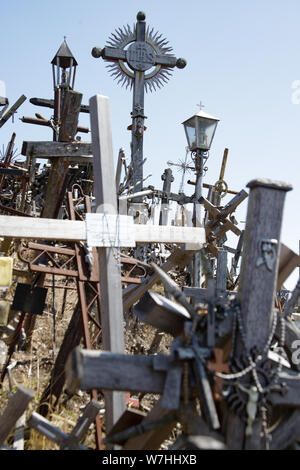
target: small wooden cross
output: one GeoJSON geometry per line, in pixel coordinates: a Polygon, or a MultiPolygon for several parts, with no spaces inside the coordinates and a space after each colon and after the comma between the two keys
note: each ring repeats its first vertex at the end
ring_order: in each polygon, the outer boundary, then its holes
{"type": "Polygon", "coordinates": [[[28,425],[47,437],[49,439],[58,444],[63,450],[89,450],[81,444],[80,444],[87,432],[91,424],[95,419],[99,412],[100,408],[100,403],[92,399],[85,408],[84,412],[69,435],[65,433],[55,426],[49,421],[39,414],[35,412],[33,412],[28,422],[28,425]]]}
{"type": "Polygon", "coordinates": [[[29,403],[33,399],[34,395],[33,391],[26,388],[22,386],[19,386],[17,392],[10,398],[8,403],[4,411],[0,417],[0,446],[2,446],[5,440],[9,434],[15,426],[18,421],[22,416],[26,410],[29,403]]]}
{"type": "MultiPolygon", "coordinates": [[[[224,352],[223,350],[218,348],[214,348],[213,350],[214,356],[215,361],[207,361],[208,366],[215,372],[228,373],[230,372],[228,363],[224,363],[223,360],[224,352]]],[[[220,392],[222,389],[223,379],[219,377],[216,377],[216,382],[214,385],[214,396],[215,400],[221,400],[221,397],[220,392]]]]}

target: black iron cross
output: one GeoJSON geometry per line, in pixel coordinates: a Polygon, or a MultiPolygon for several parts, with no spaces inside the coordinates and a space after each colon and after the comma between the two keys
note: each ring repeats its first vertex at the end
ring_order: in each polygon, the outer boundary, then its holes
{"type": "Polygon", "coordinates": [[[143,180],[143,145],[144,121],[146,117],[144,114],[144,90],[149,88],[150,91],[155,90],[157,85],[160,88],[169,78],[171,74],[170,69],[175,67],[184,68],[186,64],[185,60],[181,58],[178,59],[169,53],[172,49],[167,46],[168,42],[152,30],[146,29],[145,16],[144,12],[137,13],[137,23],[133,30],[128,26],[122,29],[120,27],[112,36],[108,42],[109,46],[105,46],[102,50],[98,47],[94,47],[91,54],[96,58],[102,57],[105,60],[111,62],[109,66],[114,77],[119,78],[118,83],[126,84],[126,88],[130,85],[133,89],[132,125],[127,128],[132,131],[131,152],[131,158],[133,170],[132,181],[134,187],[133,192],[141,191],[143,180]],[[129,45],[127,49],[124,48],[129,45]]]}

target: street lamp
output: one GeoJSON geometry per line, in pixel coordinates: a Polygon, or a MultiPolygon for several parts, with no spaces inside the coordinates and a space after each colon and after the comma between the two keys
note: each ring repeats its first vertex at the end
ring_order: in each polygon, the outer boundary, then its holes
{"type": "Polygon", "coordinates": [[[53,77],[53,81],[54,89],[58,87],[66,88],[70,88],[74,89],[75,76],[76,72],[77,62],[67,44],[65,38],[51,63],[52,65],[53,77]]]}
{"type": "Polygon", "coordinates": [[[61,120],[62,107],[66,90],[74,89],[75,76],[76,72],[77,62],[72,53],[66,41],[66,37],[61,45],[56,54],[51,62],[53,75],[54,96],[53,137],[54,141],[58,139],[59,128],[61,120]]]}
{"type": "MultiPolygon", "coordinates": [[[[202,181],[204,170],[204,160],[206,161],[208,157],[208,152],[211,146],[219,119],[208,114],[200,110],[199,112],[182,123],[184,127],[189,149],[191,152],[195,166],[196,178],[196,182],[194,198],[193,219],[193,226],[201,226],[201,204],[198,202],[202,194],[202,181]]],[[[194,256],[193,279],[193,285],[198,288],[201,284],[201,279],[200,254],[196,253],[194,256]]]]}
{"type": "Polygon", "coordinates": [[[194,203],[194,209],[193,220],[194,226],[200,226],[201,222],[200,218],[201,214],[199,202],[202,190],[203,164],[204,160],[206,161],[208,157],[208,152],[211,146],[219,119],[208,114],[200,110],[199,112],[183,122],[189,149],[191,151],[193,160],[195,164],[196,180],[196,185],[194,203]]]}
{"type": "Polygon", "coordinates": [[[212,116],[206,113],[201,110],[201,111],[185,121],[183,123],[189,148],[192,151],[196,151],[197,149],[203,151],[208,151],[211,146],[219,119],[212,116]]]}

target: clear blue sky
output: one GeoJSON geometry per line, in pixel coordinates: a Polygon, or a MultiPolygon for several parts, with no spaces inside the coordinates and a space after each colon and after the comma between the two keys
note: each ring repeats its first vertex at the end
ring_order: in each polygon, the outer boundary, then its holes
{"type": "MultiPolygon", "coordinates": [[[[175,69],[169,83],[157,92],[145,94],[145,112],[148,117],[144,143],[146,157],[145,174],[152,173],[154,177],[146,182],[161,187],[162,183],[160,177],[169,160],[175,161],[184,158],[186,142],[181,122],[196,112],[200,99],[205,105],[204,111],[221,118],[207,164],[206,182],[214,183],[218,178],[224,147],[230,148],[225,178],[232,189],[241,190],[252,178],[265,177],[292,183],[294,190],[287,194],[281,241],[297,252],[300,235],[299,207],[300,197],[299,180],[300,160],[300,93],[292,87],[296,80],[300,80],[300,0],[252,0],[209,0],[153,0],[149,1],[123,0],[53,0],[49,2],[34,0],[9,0],[1,3],[1,67],[0,80],[5,82],[7,96],[12,104],[23,92],[28,99],[19,110],[14,124],[10,121],[0,130],[1,136],[0,144],[6,145],[13,131],[17,132],[17,146],[20,150],[23,140],[52,140],[52,130],[21,123],[18,118],[39,112],[48,118],[52,111],[29,104],[30,97],[52,98],[52,75],[50,63],[65,35],[79,66],[75,88],[84,94],[83,102],[87,104],[90,97],[97,93],[110,97],[115,157],[122,146],[129,159],[130,132],[126,129],[129,124],[132,99],[130,92],[120,87],[109,75],[104,62],[91,56],[91,48],[96,45],[102,47],[115,28],[134,23],[139,9],[146,12],[146,21],[168,39],[177,57],[184,57],[188,63],[184,70],[175,69]]],[[[246,202],[238,213],[238,220],[245,220],[246,202]]],[[[181,175],[175,171],[174,191],[178,189],[181,175]]],[[[83,115],[80,122],[83,126],[88,124],[88,116],[83,115]]],[[[83,141],[91,138],[82,133],[83,141]]],[[[296,275],[288,286],[293,287],[296,275]]],[[[187,193],[192,189],[186,186],[187,193]]]]}

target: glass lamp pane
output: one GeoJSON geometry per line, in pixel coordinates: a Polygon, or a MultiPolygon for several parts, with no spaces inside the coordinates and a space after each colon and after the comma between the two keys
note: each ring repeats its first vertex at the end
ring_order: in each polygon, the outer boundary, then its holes
{"type": "Polygon", "coordinates": [[[196,147],[203,150],[209,150],[214,136],[217,124],[218,121],[197,116],[196,119],[196,132],[197,138],[196,143],[196,147]]]}
{"type": "Polygon", "coordinates": [[[195,147],[196,143],[195,121],[196,120],[189,120],[189,121],[185,123],[185,130],[188,143],[188,146],[191,148],[195,147]]]}

